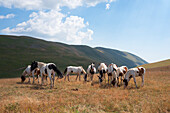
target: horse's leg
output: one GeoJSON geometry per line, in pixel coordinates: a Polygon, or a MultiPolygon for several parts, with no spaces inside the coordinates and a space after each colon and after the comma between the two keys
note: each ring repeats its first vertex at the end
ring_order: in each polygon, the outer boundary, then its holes
{"type": "Polygon", "coordinates": [[[122,84],[122,75],[121,77],[121,86],[122,84]]]}
{"type": "Polygon", "coordinates": [[[117,87],[117,83],[118,85],[117,81],[118,83],[117,79],[118,79],[116,76],[115,81],[115,87],[117,87]]]}
{"type": "Polygon", "coordinates": [[[104,74],[105,84],[106,82],[106,73],[104,73],[104,74]]]}
{"type": "Polygon", "coordinates": [[[138,88],[136,83],[136,79],[134,75],[133,77],[136,88],[138,88]]]}
{"type": "Polygon", "coordinates": [[[33,80],[33,85],[34,83],[34,69],[32,72],[33,80]]]}
{"type": "Polygon", "coordinates": [[[91,74],[91,81],[93,81],[93,74],[91,74]]]}
{"type": "Polygon", "coordinates": [[[55,76],[55,72],[53,75],[53,86],[54,88],[55,76]]]}
{"type": "Polygon", "coordinates": [[[46,86],[47,84],[48,86],[48,79],[47,81],[48,76],[44,76],[46,86]]]}
{"type": "Polygon", "coordinates": [[[108,86],[109,84],[109,74],[108,76],[108,86]]]}
{"type": "Polygon", "coordinates": [[[70,82],[70,78],[69,77],[70,75],[68,73],[67,77],[69,82],[70,82]]]}
{"type": "Polygon", "coordinates": [[[38,79],[38,85],[39,83],[39,75],[37,75],[38,79]]]}
{"type": "Polygon", "coordinates": [[[64,78],[64,82],[66,80],[67,74],[66,74],[64,78]]]}
{"type": "Polygon", "coordinates": [[[142,77],[142,83],[141,85],[143,88],[144,84],[144,75],[142,75],[141,79],[142,77]]]}
{"type": "Polygon", "coordinates": [[[121,76],[117,77],[117,84],[119,84],[119,77],[121,76]]]}
{"type": "Polygon", "coordinates": [[[28,83],[30,83],[30,75],[28,75],[29,78],[28,83]]]}
{"type": "Polygon", "coordinates": [[[81,77],[80,79],[81,75],[80,73],[79,76],[79,82],[81,79],[81,77]]]}
{"type": "Polygon", "coordinates": [[[76,81],[77,81],[78,75],[77,73],[76,81]]]}
{"type": "Polygon", "coordinates": [[[43,79],[44,77],[42,73],[41,74],[41,85],[43,85],[43,79]]]}
{"type": "Polygon", "coordinates": [[[52,80],[51,73],[48,74],[48,75],[50,79],[50,88],[52,88],[52,80]]]}

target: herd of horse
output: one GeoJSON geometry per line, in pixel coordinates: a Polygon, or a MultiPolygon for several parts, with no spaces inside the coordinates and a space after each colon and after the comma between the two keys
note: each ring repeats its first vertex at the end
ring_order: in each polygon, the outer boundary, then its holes
{"type": "Polygon", "coordinates": [[[138,88],[136,82],[136,77],[141,77],[142,81],[141,87],[142,86],[144,85],[144,81],[145,69],[144,67],[139,67],[128,69],[128,67],[126,66],[117,67],[117,65],[113,63],[109,64],[108,66],[104,63],[100,63],[97,69],[97,71],[94,63],[90,64],[87,69],[87,73],[82,66],[67,66],[63,73],[60,71],[54,63],[47,63],[35,61],[30,64],[27,67],[23,72],[21,76],[21,80],[22,84],[25,80],[27,75],[29,79],[28,82],[29,84],[31,75],[33,78],[33,83],[32,81],[33,85],[35,80],[35,75],[37,75],[38,82],[39,84],[39,77],[41,77],[41,85],[45,84],[44,83],[44,80],[45,78],[47,83],[47,77],[49,77],[50,81],[50,88],[54,88],[55,76],[56,74],[59,80],[65,76],[64,80],[68,79],[68,81],[70,81],[69,76],[70,74],[74,74],[77,75],[76,80],[77,81],[78,77],[80,82],[81,78],[81,74],[85,76],[83,77],[85,82],[87,81],[91,81],[91,85],[93,85],[93,78],[94,74],[99,73],[97,76],[98,76],[99,83],[101,86],[101,84],[104,80],[106,84],[106,74],[108,77],[108,84],[111,84],[116,87],[121,84],[122,86],[122,80],[125,88],[127,87],[129,82],[131,78],[133,78],[136,88],[138,88]],[[121,81],[121,83],[119,83],[119,78],[121,81]]]}

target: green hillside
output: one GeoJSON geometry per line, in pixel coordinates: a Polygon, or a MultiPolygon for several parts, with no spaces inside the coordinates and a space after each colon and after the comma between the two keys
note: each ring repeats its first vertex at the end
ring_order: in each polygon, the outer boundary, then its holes
{"type": "Polygon", "coordinates": [[[1,58],[0,67],[0,78],[9,77],[16,77],[20,76],[23,70],[16,70],[18,69],[26,66],[35,60],[45,62],[54,62],[57,66],[59,69],[63,71],[68,65],[81,65],[86,69],[88,64],[89,65],[91,62],[95,62],[97,64],[101,62],[106,62],[104,63],[108,64],[112,62],[115,63],[119,66],[123,65],[127,65],[129,67],[134,67],[139,65],[146,64],[147,62],[136,56],[130,53],[120,51],[116,50],[103,48],[99,47],[95,48],[92,48],[88,46],[80,45],[69,45],[61,43],[53,42],[46,41],[30,37],[24,36],[18,36],[0,35],[0,60],[1,58]]]}
{"type": "Polygon", "coordinates": [[[170,66],[170,59],[166,60],[153,63],[141,65],[142,66],[146,68],[147,69],[161,67],[170,66]]]}

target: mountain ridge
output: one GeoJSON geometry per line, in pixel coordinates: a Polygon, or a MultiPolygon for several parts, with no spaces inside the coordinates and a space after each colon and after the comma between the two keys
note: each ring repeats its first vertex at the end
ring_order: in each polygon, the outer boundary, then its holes
{"type": "Polygon", "coordinates": [[[118,66],[125,65],[129,67],[135,67],[139,65],[146,64],[147,62],[139,57],[135,55],[128,52],[119,51],[119,50],[105,48],[101,47],[97,47],[93,48],[89,46],[85,45],[71,45],[58,42],[53,42],[28,36],[22,36],[4,35],[0,35],[0,49],[1,53],[0,56],[1,62],[0,69],[1,67],[0,74],[0,78],[9,77],[19,77],[23,70],[13,72],[10,70],[14,70],[24,66],[26,66],[35,60],[45,62],[54,62],[57,66],[59,69],[63,71],[68,65],[82,65],[85,69],[86,71],[87,66],[92,62],[96,62],[96,67],[101,62],[105,62],[107,65],[112,62],[118,65],[118,66]]]}

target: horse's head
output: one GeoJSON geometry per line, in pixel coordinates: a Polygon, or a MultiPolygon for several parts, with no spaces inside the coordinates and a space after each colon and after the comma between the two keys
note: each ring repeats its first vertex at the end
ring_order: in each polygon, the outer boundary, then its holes
{"type": "Polygon", "coordinates": [[[93,74],[95,73],[95,64],[92,63],[90,66],[90,73],[93,74]]]}
{"type": "Polygon", "coordinates": [[[145,69],[142,67],[138,67],[139,72],[139,76],[141,76],[145,73],[145,69]]]}
{"type": "Polygon", "coordinates": [[[32,71],[36,68],[38,67],[38,62],[37,61],[33,61],[31,64],[31,71],[32,71]]]}
{"type": "Polygon", "coordinates": [[[64,77],[60,70],[59,71],[56,67],[56,71],[58,78],[62,79],[64,77]]]}
{"type": "Polygon", "coordinates": [[[116,83],[116,81],[115,77],[111,82],[114,87],[116,83]]]}
{"type": "Polygon", "coordinates": [[[103,81],[101,76],[98,76],[99,80],[99,83],[103,83],[101,82],[103,81]]]}
{"type": "Polygon", "coordinates": [[[26,78],[23,74],[21,77],[21,82],[23,83],[25,80],[26,78]]]}
{"type": "Polygon", "coordinates": [[[87,74],[85,74],[84,76],[84,80],[86,83],[87,79],[87,74]]]}
{"type": "Polygon", "coordinates": [[[126,79],[123,80],[124,84],[124,87],[125,89],[128,85],[128,80],[126,79]]]}
{"type": "Polygon", "coordinates": [[[64,77],[62,73],[60,73],[62,72],[58,73],[58,77],[61,79],[64,77]]]}

